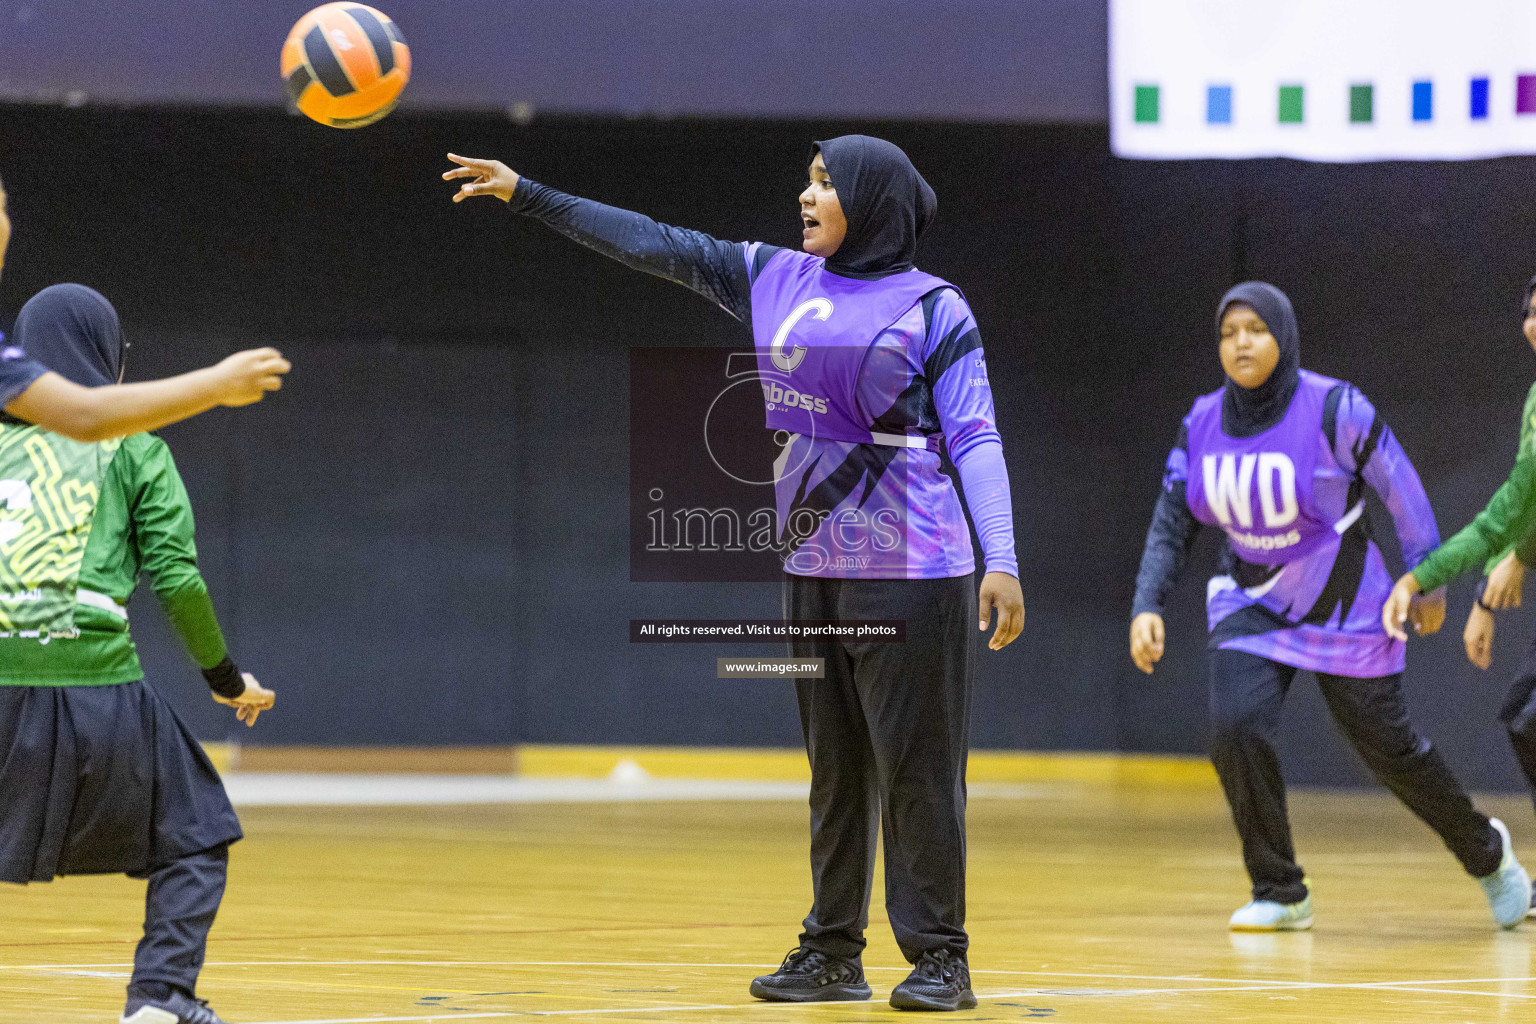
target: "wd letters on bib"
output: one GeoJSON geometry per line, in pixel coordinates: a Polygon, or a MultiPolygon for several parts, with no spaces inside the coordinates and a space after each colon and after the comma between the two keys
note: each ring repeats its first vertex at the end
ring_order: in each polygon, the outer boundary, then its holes
{"type": "Polygon", "coordinates": [[[1207,607],[1212,647],[1244,651],[1288,665],[1345,676],[1376,677],[1403,671],[1405,646],[1387,636],[1380,623],[1380,608],[1393,583],[1364,516],[1364,487],[1374,488],[1391,513],[1407,563],[1415,566],[1439,541],[1438,530],[1425,493],[1409,460],[1367,399],[1354,386],[1300,368],[1299,333],[1288,298],[1274,287],[1252,281],[1235,287],[1222,299],[1221,312],[1238,302],[1252,307],[1272,332],[1280,351],[1277,368],[1259,388],[1244,389],[1228,378],[1222,389],[1197,399],[1165,468],[1165,490],[1138,586],[1136,612],[1160,610],[1176,566],[1163,555],[1181,547],[1199,524],[1221,528],[1227,541],[1221,573],[1209,582],[1207,607]]]}

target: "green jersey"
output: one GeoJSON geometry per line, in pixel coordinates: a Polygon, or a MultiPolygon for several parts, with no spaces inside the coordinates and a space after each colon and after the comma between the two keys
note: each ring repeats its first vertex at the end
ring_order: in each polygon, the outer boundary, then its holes
{"type": "Polygon", "coordinates": [[[1536,385],[1532,386],[1525,404],[1516,459],[1509,477],[1470,524],[1444,543],[1412,571],[1422,590],[1431,591],[1481,563],[1488,573],[1513,549],[1526,567],[1536,564],[1536,385]]]}
{"type": "Polygon", "coordinates": [[[100,444],[83,444],[26,424],[0,423],[0,686],[112,685],[144,677],[129,629],[126,606],[142,573],[148,572],[156,594],[194,660],[205,669],[219,664],[226,655],[225,642],[197,564],[191,503],[166,444],[147,433],[100,444]]]}

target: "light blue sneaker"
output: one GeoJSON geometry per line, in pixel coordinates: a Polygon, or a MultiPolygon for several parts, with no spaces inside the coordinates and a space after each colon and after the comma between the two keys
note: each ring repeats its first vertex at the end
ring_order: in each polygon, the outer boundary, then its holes
{"type": "Polygon", "coordinates": [[[1304,881],[1308,886],[1308,894],[1302,901],[1290,904],[1283,904],[1271,901],[1252,901],[1235,911],[1229,921],[1229,930],[1241,932],[1260,932],[1301,931],[1311,929],[1313,921],[1310,885],[1304,881]]]}
{"type": "Polygon", "coordinates": [[[1477,879],[1487,898],[1495,920],[1502,928],[1513,929],[1524,919],[1532,903],[1532,886],[1530,878],[1515,856],[1510,835],[1505,825],[1498,819],[1490,819],[1490,823],[1500,834],[1503,852],[1500,866],[1494,873],[1477,879]]]}

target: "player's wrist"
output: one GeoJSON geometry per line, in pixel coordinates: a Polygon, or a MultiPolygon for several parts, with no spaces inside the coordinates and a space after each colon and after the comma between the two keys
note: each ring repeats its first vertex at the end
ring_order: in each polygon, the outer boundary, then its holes
{"type": "Polygon", "coordinates": [[[244,679],[238,667],[227,654],[219,664],[210,668],[202,669],[202,674],[214,694],[230,700],[240,697],[244,693],[246,686],[244,679]]]}

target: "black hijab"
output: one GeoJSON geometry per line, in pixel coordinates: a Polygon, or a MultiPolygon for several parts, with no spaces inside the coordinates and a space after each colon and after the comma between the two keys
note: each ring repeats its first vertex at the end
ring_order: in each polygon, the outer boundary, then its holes
{"type": "Polygon", "coordinates": [[[123,366],[124,344],[118,316],[112,304],[98,292],[79,284],[58,284],[42,290],[24,305],[15,323],[15,343],[38,363],[80,385],[95,386],[117,383],[123,366]]]}
{"type": "Polygon", "coordinates": [[[912,269],[918,240],[933,220],[937,206],[936,195],[900,148],[885,140],[863,135],[849,135],[814,143],[812,157],[819,150],[847,221],[847,232],[841,245],[825,263],[827,269],[849,277],[883,276],[912,269]]]}
{"type": "Polygon", "coordinates": [[[1523,322],[1532,315],[1530,310],[1530,306],[1532,295],[1536,293],[1536,276],[1533,276],[1527,285],[1524,294],[1520,314],[1523,328],[1523,322]]]}
{"type": "Polygon", "coordinates": [[[1263,384],[1251,389],[1242,387],[1230,378],[1226,378],[1222,409],[1222,431],[1232,437],[1250,437],[1271,428],[1283,418],[1299,383],[1299,332],[1290,300],[1281,290],[1267,283],[1252,281],[1236,285],[1221,298],[1216,319],[1219,338],[1221,320],[1231,305],[1241,303],[1251,307],[1268,327],[1279,347],[1279,357],[1276,367],[1263,384]]]}

